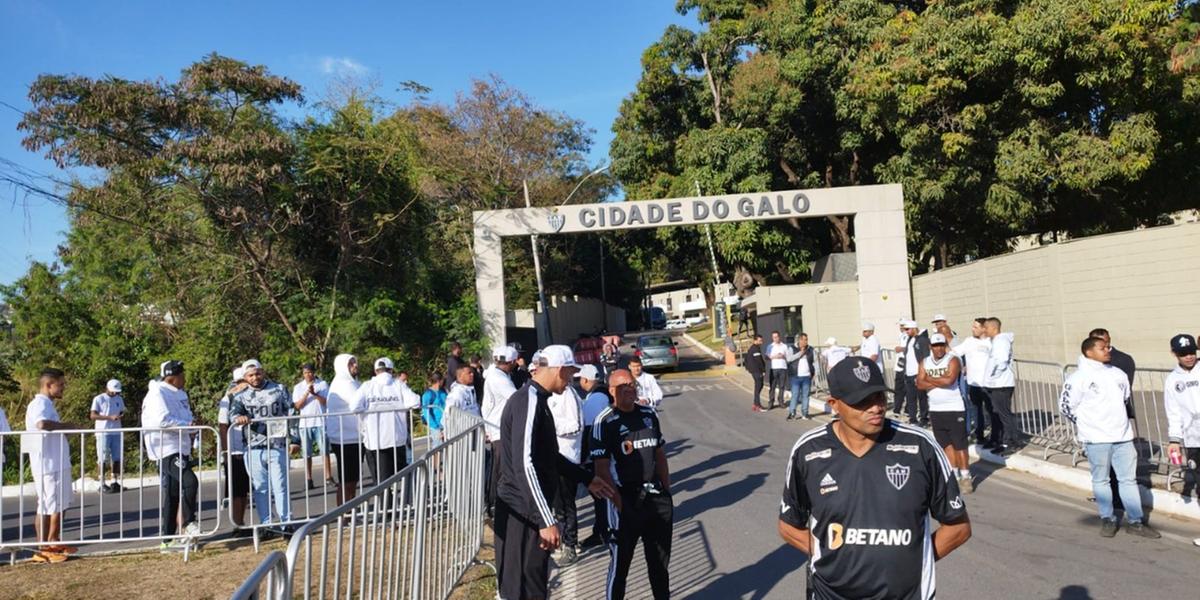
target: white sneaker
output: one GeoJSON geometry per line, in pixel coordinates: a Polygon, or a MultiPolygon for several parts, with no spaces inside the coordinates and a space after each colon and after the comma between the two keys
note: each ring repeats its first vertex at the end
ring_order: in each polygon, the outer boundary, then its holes
{"type": "Polygon", "coordinates": [[[1193,544],[1196,546],[1200,546],[1200,538],[1196,538],[1193,540],[1193,544]]]}
{"type": "Polygon", "coordinates": [[[184,536],[193,538],[197,537],[201,535],[201,531],[199,526],[197,522],[192,522],[187,525],[184,531],[184,536]]]}

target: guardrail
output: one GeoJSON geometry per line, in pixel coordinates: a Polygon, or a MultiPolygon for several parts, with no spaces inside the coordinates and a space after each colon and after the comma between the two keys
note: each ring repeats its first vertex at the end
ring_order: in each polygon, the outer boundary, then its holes
{"type": "MultiPolygon", "coordinates": [[[[60,472],[61,492],[69,491],[72,498],[66,500],[62,516],[59,544],[77,545],[118,544],[145,542],[176,542],[173,550],[182,550],[186,559],[195,540],[215,533],[221,524],[217,492],[205,493],[204,485],[198,485],[193,498],[185,487],[185,477],[173,477],[178,487],[169,490],[159,473],[165,466],[149,458],[147,432],[160,432],[164,441],[175,435],[174,446],[189,450],[189,463],[184,470],[215,472],[216,461],[222,450],[221,441],[215,428],[208,426],[189,426],[150,430],[140,428],[84,429],[0,433],[0,444],[8,439],[25,441],[25,448],[35,444],[40,447],[47,436],[59,436],[72,463],[69,471],[60,472]],[[121,491],[107,493],[98,487],[104,482],[88,477],[97,456],[98,439],[105,440],[105,451],[111,453],[121,467],[115,478],[121,491]],[[181,501],[196,510],[191,523],[175,523],[173,533],[163,531],[168,525],[162,514],[171,506],[178,507],[181,501]]],[[[38,541],[33,524],[37,517],[39,488],[33,480],[28,454],[21,452],[18,459],[17,483],[0,494],[0,549],[9,551],[10,563],[15,562],[21,550],[31,551],[47,544],[38,541]]],[[[170,508],[173,520],[180,509],[170,508]]]]}
{"type": "Polygon", "coordinates": [[[1075,426],[1062,416],[1059,407],[1059,399],[1062,391],[1063,375],[1062,366],[1056,363],[1037,361],[1013,360],[1015,383],[1012,404],[1012,410],[1020,425],[1021,432],[1043,447],[1043,460],[1056,453],[1071,454],[1072,467],[1081,460],[1081,449],[1075,439],[1075,426]]]}
{"type": "Polygon", "coordinates": [[[259,600],[263,598],[274,598],[285,597],[288,573],[286,557],[284,552],[278,550],[270,552],[259,565],[251,573],[245,582],[237,588],[231,597],[231,600],[259,600]]]}
{"type": "Polygon", "coordinates": [[[472,414],[448,408],[444,419],[447,441],[356,498],[308,522],[295,533],[287,549],[287,572],[282,589],[273,590],[272,598],[331,598],[352,597],[447,598],[452,588],[472,562],[483,542],[484,444],[483,420],[472,414]]]}

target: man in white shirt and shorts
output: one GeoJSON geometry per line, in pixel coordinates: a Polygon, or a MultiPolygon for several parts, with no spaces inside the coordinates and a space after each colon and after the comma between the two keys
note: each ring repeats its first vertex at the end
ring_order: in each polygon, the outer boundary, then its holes
{"type": "Polygon", "coordinates": [[[919,363],[916,384],[918,389],[928,394],[930,424],[936,441],[943,448],[952,467],[956,470],[959,487],[963,493],[972,493],[973,483],[969,470],[969,457],[967,449],[967,434],[965,405],[958,383],[961,372],[961,363],[959,358],[950,352],[946,337],[940,333],[929,334],[930,354],[919,363]]]}

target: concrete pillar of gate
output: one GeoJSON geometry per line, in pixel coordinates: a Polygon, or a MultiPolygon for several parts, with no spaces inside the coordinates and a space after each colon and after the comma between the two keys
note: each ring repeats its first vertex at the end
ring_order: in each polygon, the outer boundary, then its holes
{"type": "Polygon", "coordinates": [[[473,259],[476,272],[476,290],[483,331],[491,346],[506,345],[506,328],[503,265],[501,254],[501,237],[477,222],[475,230],[473,246],[473,259]]]}

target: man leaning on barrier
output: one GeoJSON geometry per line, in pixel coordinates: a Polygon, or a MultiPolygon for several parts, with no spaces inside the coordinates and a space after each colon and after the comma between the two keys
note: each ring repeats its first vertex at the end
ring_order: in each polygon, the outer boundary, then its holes
{"type": "MultiPolygon", "coordinates": [[[[246,457],[247,470],[250,476],[253,505],[261,524],[270,524],[272,497],[279,522],[285,523],[291,520],[288,472],[289,466],[287,447],[288,439],[288,422],[281,418],[290,415],[292,404],[288,393],[280,384],[267,380],[261,364],[252,358],[243,363],[244,375],[248,387],[232,397],[230,411],[234,426],[244,427],[247,448],[246,457]]],[[[290,532],[290,525],[281,527],[285,533],[290,532]]]]}
{"type": "Polygon", "coordinates": [[[517,390],[508,400],[501,418],[501,435],[505,442],[499,458],[501,462],[495,525],[499,597],[504,600],[536,600],[548,597],[549,553],[559,546],[561,539],[550,501],[557,488],[560,471],[587,485],[590,492],[612,499],[613,488],[578,465],[573,464],[559,453],[555,424],[548,405],[549,396],[564,391],[576,371],[573,352],[568,346],[554,345],[542,350],[532,380],[517,390]]]}
{"type": "Polygon", "coordinates": [[[157,461],[160,475],[160,536],[172,536],[182,531],[184,536],[161,544],[161,551],[181,550],[186,547],[189,539],[200,534],[199,526],[196,521],[198,485],[191,456],[194,433],[177,428],[193,426],[194,420],[185,386],[184,363],[170,359],[160,365],[160,379],[151,381],[142,404],[141,424],[144,430],[145,449],[150,459],[157,461]]]}

